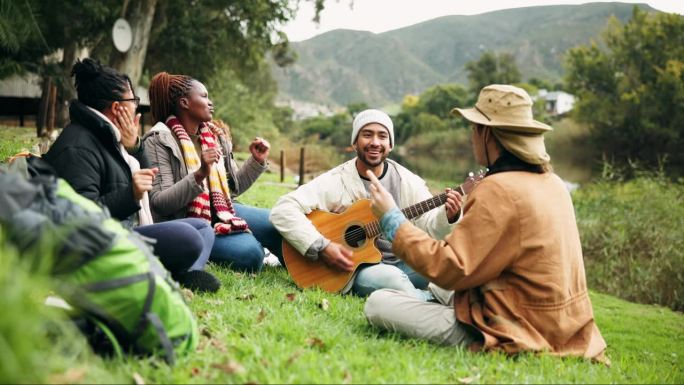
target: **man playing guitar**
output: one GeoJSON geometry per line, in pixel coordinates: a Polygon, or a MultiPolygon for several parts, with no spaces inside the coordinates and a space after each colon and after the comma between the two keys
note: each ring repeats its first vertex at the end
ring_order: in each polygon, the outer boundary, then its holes
{"type": "MultiPolygon", "coordinates": [[[[270,220],[288,243],[300,254],[323,263],[333,270],[348,272],[356,271],[340,291],[344,293],[351,291],[357,295],[366,296],[379,288],[389,288],[402,291],[422,300],[432,299],[430,293],[421,289],[427,288],[428,281],[416,273],[392,253],[392,243],[382,236],[375,238],[375,245],[382,255],[381,263],[371,265],[354,263],[353,249],[344,244],[344,239],[326,239],[306,216],[316,209],[339,214],[359,200],[369,198],[370,181],[365,174],[367,170],[372,171],[400,205],[406,207],[427,199],[432,196],[423,180],[396,162],[387,158],[394,144],[393,124],[389,116],[382,111],[370,109],[361,112],[354,118],[351,142],[358,156],[334,168],[280,198],[271,211],[270,220]]],[[[463,198],[458,191],[447,189],[445,206],[428,211],[414,220],[414,224],[438,240],[450,232],[459,215],[463,198]]]]}

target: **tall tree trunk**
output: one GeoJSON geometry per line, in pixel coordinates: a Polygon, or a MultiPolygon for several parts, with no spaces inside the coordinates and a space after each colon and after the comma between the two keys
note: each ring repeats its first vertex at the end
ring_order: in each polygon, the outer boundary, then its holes
{"type": "Polygon", "coordinates": [[[142,75],[149,39],[151,29],[158,0],[141,0],[131,2],[128,6],[125,14],[125,18],[131,25],[133,39],[131,48],[125,53],[121,53],[115,50],[110,57],[110,65],[120,72],[127,74],[135,87],[138,83],[142,75]]]}
{"type": "Polygon", "coordinates": [[[60,66],[61,68],[59,79],[56,79],[57,91],[57,99],[55,107],[55,127],[61,128],[65,126],[68,119],[68,105],[71,100],[76,98],[76,92],[70,76],[73,65],[83,52],[76,41],[68,41],[63,49],[63,58],[60,66]]]}

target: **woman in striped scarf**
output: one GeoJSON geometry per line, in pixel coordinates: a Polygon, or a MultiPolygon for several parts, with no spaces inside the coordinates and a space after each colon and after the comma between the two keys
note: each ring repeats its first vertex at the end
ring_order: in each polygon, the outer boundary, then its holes
{"type": "Polygon", "coordinates": [[[213,261],[226,264],[239,271],[256,272],[260,270],[264,259],[264,246],[281,259],[281,237],[268,220],[269,211],[232,202],[234,197],[247,190],[268,166],[269,143],[261,138],[255,138],[248,148],[252,156],[239,168],[232,157],[232,144],[225,130],[212,123],[213,107],[206,88],[201,82],[184,75],[173,75],[163,72],[154,76],[149,87],[151,111],[156,124],[144,137],[145,150],[152,167],[159,168],[159,175],[155,178],[150,197],[151,206],[154,218],[158,221],[189,217],[201,218],[212,224],[217,237],[210,256],[213,261]]]}

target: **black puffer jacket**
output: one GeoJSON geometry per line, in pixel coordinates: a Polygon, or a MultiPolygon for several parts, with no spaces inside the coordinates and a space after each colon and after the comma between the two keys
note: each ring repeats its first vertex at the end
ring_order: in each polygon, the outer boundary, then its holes
{"type": "MultiPolygon", "coordinates": [[[[140,210],[139,202],[133,197],[132,175],[129,167],[119,151],[115,135],[107,122],[80,102],[73,100],[70,106],[70,115],[71,121],[64,129],[49,151],[44,155],[44,159],[54,167],[60,177],[66,180],[78,193],[107,207],[114,218],[124,221],[140,210]]],[[[142,168],[146,168],[148,163],[144,155],[144,149],[142,145],[135,153],[131,153],[140,163],[142,168]]]]}

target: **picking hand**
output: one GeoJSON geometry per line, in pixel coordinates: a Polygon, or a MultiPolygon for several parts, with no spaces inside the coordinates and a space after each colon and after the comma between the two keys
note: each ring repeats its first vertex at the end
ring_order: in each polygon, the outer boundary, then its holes
{"type": "Polygon", "coordinates": [[[153,168],[151,169],[143,169],[139,170],[133,174],[132,178],[133,194],[135,199],[139,201],[143,198],[144,194],[152,189],[153,182],[155,175],[159,172],[158,168],[153,168]]]}
{"type": "Polygon", "coordinates": [[[114,110],[115,118],[113,122],[120,132],[121,134],[121,142],[127,150],[134,147],[138,141],[139,123],[141,115],[140,113],[136,114],[135,117],[132,116],[130,110],[120,105],[114,110]]]}
{"type": "Polygon", "coordinates": [[[463,198],[461,194],[455,190],[448,188],[445,191],[447,195],[447,199],[445,205],[446,209],[446,213],[449,223],[453,223],[457,219],[461,209],[463,202],[463,198]]]}
{"type": "Polygon", "coordinates": [[[259,163],[264,164],[268,156],[270,149],[270,143],[266,140],[257,136],[251,143],[249,147],[249,151],[250,151],[252,155],[259,163]]]}
{"type": "Polygon", "coordinates": [[[321,252],[321,260],[327,265],[337,270],[350,272],[353,271],[354,264],[351,258],[352,254],[352,251],[338,243],[332,242],[321,252]]]}
{"type": "Polygon", "coordinates": [[[377,218],[381,218],[384,214],[397,206],[392,196],[380,183],[375,174],[371,170],[367,170],[366,173],[367,177],[371,180],[370,190],[371,196],[371,208],[374,214],[377,218]]]}

